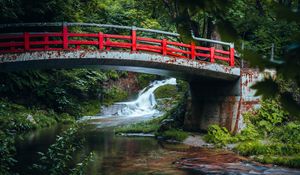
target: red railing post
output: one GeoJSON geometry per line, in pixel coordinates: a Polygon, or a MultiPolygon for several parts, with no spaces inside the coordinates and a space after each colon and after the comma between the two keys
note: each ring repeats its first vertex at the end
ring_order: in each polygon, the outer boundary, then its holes
{"type": "Polygon", "coordinates": [[[165,55],[163,56],[167,55],[167,41],[164,37],[164,39],[162,39],[162,44],[161,42],[162,50],[162,55],[165,55]]]}
{"type": "Polygon", "coordinates": [[[68,29],[66,24],[64,22],[63,27],[63,34],[62,32],[63,36],[63,49],[67,50],[68,48],[68,29]]]}
{"type": "Polygon", "coordinates": [[[49,47],[48,43],[49,41],[49,36],[48,35],[44,36],[45,47],[44,45],[44,47],[46,51],[49,47]]]}
{"type": "Polygon", "coordinates": [[[234,67],[235,62],[234,58],[234,54],[235,50],[234,52],[234,47],[231,46],[230,49],[230,60],[229,65],[232,67],[234,67]]]}
{"type": "Polygon", "coordinates": [[[210,50],[210,62],[213,63],[215,62],[215,47],[211,47],[210,50]]]}
{"type": "Polygon", "coordinates": [[[193,41],[191,44],[191,52],[190,57],[193,61],[194,60],[196,56],[195,44],[193,41]]]}
{"type": "Polygon", "coordinates": [[[137,46],[136,30],[136,27],[134,26],[132,26],[131,35],[132,33],[131,40],[132,44],[131,51],[135,51],[138,49],[136,48],[137,46]]]}
{"type": "Polygon", "coordinates": [[[30,37],[28,32],[24,32],[24,49],[25,51],[30,49],[30,37]]]}
{"type": "Polygon", "coordinates": [[[103,50],[104,46],[103,44],[104,38],[103,34],[104,33],[100,32],[98,34],[98,42],[99,50],[103,50]]]}
{"type": "Polygon", "coordinates": [[[109,51],[110,51],[111,47],[109,46],[110,44],[110,38],[107,38],[106,41],[105,46],[106,44],[106,50],[109,51]]]}

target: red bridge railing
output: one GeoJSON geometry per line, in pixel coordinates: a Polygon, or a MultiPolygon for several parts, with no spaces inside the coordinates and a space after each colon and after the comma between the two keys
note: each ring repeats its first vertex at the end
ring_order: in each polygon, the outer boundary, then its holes
{"type": "MultiPolygon", "coordinates": [[[[100,32],[96,33],[91,33],[69,32],[68,25],[65,23],[62,28],[62,31],[58,32],[45,32],[35,33],[31,32],[15,33],[4,33],[0,34],[0,53],[14,53],[19,52],[42,51],[59,51],[63,50],[67,51],[83,49],[97,49],[101,51],[120,50],[129,50],[133,52],[137,52],[139,51],[157,53],[166,56],[170,56],[184,59],[197,60],[205,60],[214,63],[217,59],[227,64],[232,67],[234,66],[234,48],[230,46],[228,49],[221,50],[214,47],[206,47],[195,45],[194,42],[188,44],[179,42],[171,41],[165,38],[161,39],[157,39],[137,36],[137,30],[138,30],[163,34],[168,35],[179,36],[177,34],[161,31],[133,27],[119,26],[119,28],[127,29],[131,29],[131,35],[108,34],[100,32]]],[[[15,25],[2,25],[0,28],[12,27],[15,25]]],[[[216,44],[221,44],[224,42],[209,40],[216,44]]],[[[99,27],[116,27],[111,25],[103,25],[99,27]]],[[[47,26],[46,22],[45,24],[41,26],[47,26]]],[[[76,23],[67,23],[70,24],[78,24],[76,23]]],[[[204,39],[202,40],[206,41],[208,40],[204,39]]]]}

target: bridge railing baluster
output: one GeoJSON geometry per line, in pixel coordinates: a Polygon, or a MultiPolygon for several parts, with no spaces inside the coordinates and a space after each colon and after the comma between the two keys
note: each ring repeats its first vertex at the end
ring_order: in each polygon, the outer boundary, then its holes
{"type": "Polygon", "coordinates": [[[24,32],[24,50],[26,51],[30,50],[30,34],[28,32],[24,32]]]}
{"type": "Polygon", "coordinates": [[[133,26],[131,32],[131,45],[132,43],[131,51],[135,52],[136,50],[137,52],[137,39],[136,32],[136,28],[137,27],[133,26]]]}
{"type": "Polygon", "coordinates": [[[63,27],[63,34],[62,32],[63,36],[63,49],[66,50],[68,49],[68,29],[67,25],[64,24],[63,27]]]}
{"type": "Polygon", "coordinates": [[[210,62],[213,63],[215,62],[215,47],[211,47],[210,50],[210,62]]]}
{"type": "Polygon", "coordinates": [[[167,41],[164,37],[164,39],[162,39],[161,48],[162,46],[162,55],[165,55],[163,56],[167,55],[167,41]]]}
{"type": "Polygon", "coordinates": [[[99,50],[103,50],[104,48],[103,41],[104,43],[104,37],[102,32],[99,32],[98,35],[98,44],[99,50]]]}
{"type": "Polygon", "coordinates": [[[193,61],[195,59],[196,55],[195,43],[193,42],[191,42],[191,50],[190,48],[191,52],[190,57],[193,61]]]}

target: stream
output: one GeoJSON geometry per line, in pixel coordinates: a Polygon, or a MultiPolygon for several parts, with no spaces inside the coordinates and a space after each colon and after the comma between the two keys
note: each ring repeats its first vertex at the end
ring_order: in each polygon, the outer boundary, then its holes
{"type": "MultiPolygon", "coordinates": [[[[277,167],[269,165],[267,166],[252,162],[247,159],[229,151],[214,149],[192,147],[187,145],[170,143],[159,141],[152,137],[124,137],[115,135],[113,131],[114,127],[143,121],[162,115],[163,113],[155,108],[157,103],[153,93],[158,87],[168,84],[176,85],[176,79],[172,78],[165,80],[155,81],[139,93],[137,99],[132,101],[117,103],[109,107],[103,108],[101,114],[94,116],[86,116],[81,118],[78,122],[87,121],[90,127],[85,128],[85,132],[87,140],[81,151],[87,153],[93,151],[95,154],[95,160],[89,165],[87,174],[92,175],[118,175],[125,174],[129,175],[144,174],[168,174],[172,175],[205,174],[244,175],[261,174],[280,175],[278,174],[291,175],[300,174],[300,170],[277,167]]],[[[66,128],[60,125],[56,127],[39,130],[25,135],[24,139],[17,141],[17,158],[18,162],[16,168],[20,174],[35,174],[27,167],[34,163],[39,156],[36,152],[45,152],[52,143],[54,143],[56,136],[66,128]]],[[[75,155],[74,162],[79,157],[75,155]]]]}

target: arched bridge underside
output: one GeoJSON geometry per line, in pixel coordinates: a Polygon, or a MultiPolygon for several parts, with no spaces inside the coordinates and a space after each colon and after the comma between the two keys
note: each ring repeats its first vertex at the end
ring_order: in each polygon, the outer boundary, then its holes
{"type": "Polygon", "coordinates": [[[73,51],[42,51],[18,53],[6,53],[0,54],[0,71],[12,71],[36,69],[63,68],[88,67],[95,68],[112,69],[155,74],[167,76],[179,77],[190,81],[194,79],[216,79],[228,81],[236,81],[240,75],[240,69],[238,68],[202,61],[185,59],[144,52],[113,51],[75,50],[73,51]]]}

